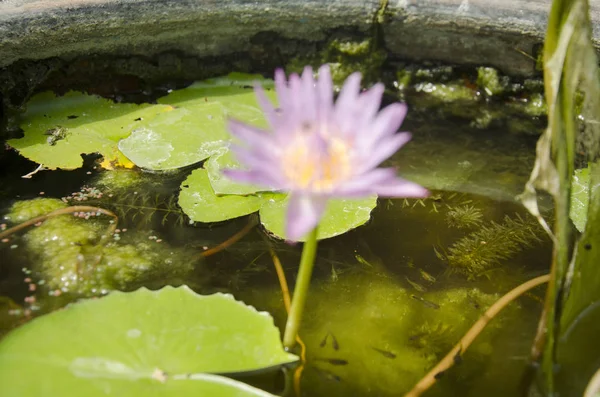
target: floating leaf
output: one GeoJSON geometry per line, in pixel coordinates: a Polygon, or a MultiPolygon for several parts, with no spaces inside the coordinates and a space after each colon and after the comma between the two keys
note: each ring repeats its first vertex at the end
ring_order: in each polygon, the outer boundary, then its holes
{"type": "Polygon", "coordinates": [[[284,351],[271,316],[234,300],[231,295],[219,294],[201,297],[185,286],[177,288],[166,287],[158,291],[143,289],[130,293],[115,292],[100,299],[83,301],[34,320],[7,335],[0,344],[0,379],[3,395],[16,396],[104,396],[108,394],[120,396],[148,395],[161,396],[270,396],[269,394],[242,383],[213,374],[220,373],[237,373],[275,367],[296,361],[297,357],[284,351]]]}
{"type": "Polygon", "coordinates": [[[27,103],[27,110],[22,117],[21,127],[24,132],[24,137],[7,141],[9,145],[19,151],[21,155],[50,169],[75,169],[81,167],[83,163],[82,154],[98,153],[104,156],[104,165],[131,166],[129,160],[117,149],[117,142],[121,139],[127,137],[143,120],[147,121],[173,108],[167,106],[124,104],[118,104],[106,99],[77,92],[70,92],[61,97],[56,97],[53,93],[45,92],[35,96],[27,103]]]}
{"type": "Polygon", "coordinates": [[[577,169],[574,174],[572,181],[570,211],[569,215],[576,227],[580,232],[584,232],[587,218],[589,198],[589,183],[590,181],[589,168],[585,168],[583,169],[577,169]]]}
{"type": "Polygon", "coordinates": [[[198,222],[217,222],[242,216],[258,211],[261,205],[265,200],[262,195],[251,195],[247,196],[233,195],[229,195],[217,196],[214,191],[210,183],[206,169],[196,169],[181,184],[181,192],[179,196],[179,205],[191,220],[198,222]]]}
{"type": "Polygon", "coordinates": [[[222,149],[212,154],[212,155],[205,165],[210,181],[212,187],[216,194],[235,194],[244,195],[253,194],[265,189],[264,187],[248,184],[235,182],[224,175],[222,171],[225,169],[241,169],[243,168],[228,147],[223,147],[222,149]]]}
{"type": "Polygon", "coordinates": [[[132,161],[139,167],[152,170],[165,170],[181,168],[201,161],[207,158],[217,149],[223,146],[230,137],[223,127],[223,113],[222,106],[217,103],[205,103],[205,106],[190,109],[182,108],[176,108],[153,119],[141,123],[128,138],[121,140],[118,145],[119,149],[132,161]]]}
{"type": "Polygon", "coordinates": [[[224,129],[226,118],[234,118],[259,127],[266,127],[266,120],[262,111],[258,105],[253,89],[253,84],[258,83],[267,90],[267,96],[274,98],[275,94],[272,90],[273,84],[272,80],[262,78],[260,75],[253,75],[238,73],[232,73],[223,77],[198,82],[184,89],[174,91],[166,96],[159,98],[157,102],[163,104],[168,104],[182,108],[196,110],[216,104],[220,105],[223,111],[221,122],[224,129]]]}
{"type": "MultiPolygon", "coordinates": [[[[342,234],[367,222],[370,218],[371,211],[376,207],[377,201],[377,196],[373,196],[363,199],[334,199],[329,201],[324,215],[319,224],[318,234],[317,239],[324,239],[336,236],[342,234]]],[[[278,237],[285,238],[285,227],[287,206],[288,200],[287,196],[277,196],[273,195],[271,199],[266,201],[260,209],[260,216],[261,222],[265,228],[278,237]]]]}
{"type": "MultiPolygon", "coordinates": [[[[134,134],[119,145],[120,149],[139,166],[154,170],[179,167],[195,163],[213,155],[225,155],[222,159],[207,166],[213,187],[217,194],[247,194],[257,192],[256,188],[238,184],[221,177],[220,168],[229,167],[236,168],[237,164],[228,153],[228,142],[231,138],[227,128],[227,120],[232,118],[261,127],[266,127],[266,119],[258,104],[252,86],[256,81],[268,90],[274,86],[272,80],[267,80],[258,75],[234,73],[224,77],[198,82],[185,89],[174,91],[157,102],[174,106],[178,109],[173,117],[166,116],[151,122],[139,134],[134,134]],[[147,135],[152,134],[151,140],[147,135]]],[[[276,97],[272,91],[267,91],[267,96],[276,97]]]]}

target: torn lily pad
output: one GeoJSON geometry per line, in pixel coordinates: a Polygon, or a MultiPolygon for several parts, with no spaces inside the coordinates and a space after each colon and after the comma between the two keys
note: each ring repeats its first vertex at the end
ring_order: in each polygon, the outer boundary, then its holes
{"type": "Polygon", "coordinates": [[[134,165],[117,149],[118,140],[127,137],[143,120],[147,121],[173,108],[168,106],[121,104],[92,95],[75,92],[70,92],[59,98],[49,91],[34,96],[28,103],[20,125],[24,132],[24,137],[17,139],[12,139],[6,142],[25,157],[50,169],[76,169],[83,165],[82,154],[98,153],[104,157],[103,165],[107,168],[118,166],[130,167],[134,165]]]}
{"type": "Polygon", "coordinates": [[[107,390],[116,390],[118,395],[195,396],[271,396],[270,394],[240,382],[218,375],[247,372],[277,367],[297,361],[297,357],[284,351],[278,330],[267,313],[259,312],[226,294],[197,295],[186,286],[177,288],[167,287],[157,291],[151,291],[143,288],[131,293],[114,292],[103,298],[83,301],[36,319],[8,334],[0,343],[0,378],[3,394],[28,396],[59,395],[67,397],[76,396],[105,396],[107,390]]]}
{"type": "MultiPolygon", "coordinates": [[[[323,239],[330,238],[339,235],[364,224],[370,219],[371,212],[377,205],[377,196],[370,196],[370,197],[359,199],[335,199],[329,200],[324,214],[319,224],[317,239],[323,239]]],[[[261,222],[266,229],[276,236],[287,240],[285,233],[285,227],[288,197],[279,194],[276,199],[274,195],[270,200],[266,200],[262,206],[259,213],[261,222]]],[[[306,241],[302,237],[299,241],[306,241]]]]}

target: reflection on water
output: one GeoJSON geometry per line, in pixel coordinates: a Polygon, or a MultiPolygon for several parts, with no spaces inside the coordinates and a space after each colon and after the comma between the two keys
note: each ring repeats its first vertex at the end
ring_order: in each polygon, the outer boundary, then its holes
{"type": "MultiPolygon", "coordinates": [[[[551,244],[514,198],[526,180],[534,160],[534,143],[530,137],[509,136],[499,131],[470,131],[454,126],[410,123],[404,125],[415,137],[390,163],[399,167],[401,175],[433,189],[431,197],[423,200],[381,199],[369,223],[344,235],[321,242],[301,336],[307,348],[301,387],[305,396],[397,396],[408,389],[454,345],[470,325],[503,293],[548,268],[551,244]]],[[[84,202],[114,211],[119,217],[119,246],[143,247],[142,252],[128,251],[129,259],[142,257],[162,265],[133,280],[127,279],[117,287],[130,290],[143,284],[156,289],[165,284],[188,284],[201,293],[228,291],[247,303],[272,313],[278,326],[284,325],[285,313],[278,283],[268,250],[272,246],[282,261],[289,284],[293,285],[301,247],[266,238],[258,227],[229,249],[203,259],[201,252],[227,239],[247,223],[246,218],[213,225],[193,225],[179,212],[174,200],[180,183],[190,170],[163,175],[124,171],[121,176],[95,170],[92,165],[83,171],[37,173],[30,181],[19,177],[36,167],[10,153],[0,179],[2,213],[16,200],[44,197],[87,196],[84,202]],[[117,189],[108,178],[132,178],[128,189],[117,189]]],[[[449,371],[432,391],[432,395],[515,395],[542,304],[538,290],[508,308],[458,361],[462,363],[449,371]]],[[[45,270],[43,251],[33,250],[33,234],[27,232],[1,245],[0,289],[5,297],[0,302],[0,325],[5,331],[35,315],[60,307],[73,299],[72,291],[55,294],[45,270]]]]}

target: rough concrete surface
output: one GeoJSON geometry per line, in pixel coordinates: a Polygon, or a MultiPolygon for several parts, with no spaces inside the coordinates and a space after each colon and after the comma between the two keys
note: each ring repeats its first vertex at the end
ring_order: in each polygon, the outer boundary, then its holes
{"type": "Polygon", "coordinates": [[[260,32],[275,32],[285,37],[318,40],[324,38],[327,31],[342,26],[353,26],[363,31],[370,27],[373,15],[379,4],[379,0],[346,0],[342,1],[324,0],[264,0],[258,1],[236,0],[9,0],[0,3],[0,68],[19,59],[41,59],[55,56],[68,57],[98,53],[108,53],[116,55],[150,55],[167,50],[177,50],[202,57],[225,54],[247,50],[253,36],[260,32]]]}
{"type": "MultiPolygon", "coordinates": [[[[392,53],[414,60],[436,60],[454,63],[487,64],[496,67],[509,74],[526,75],[533,73],[535,64],[531,58],[542,43],[552,0],[392,0],[389,5],[392,16],[384,31],[387,45],[392,53]]],[[[595,29],[594,35],[597,41],[599,36],[598,24],[600,20],[600,0],[591,0],[591,14],[595,29]]]]}
{"type": "MultiPolygon", "coordinates": [[[[55,57],[69,59],[79,56],[101,54],[124,55],[152,55],[165,51],[178,51],[196,57],[215,56],[247,51],[255,34],[268,31],[290,39],[321,40],[337,28],[351,28],[364,33],[372,27],[380,5],[380,0],[82,0],[0,0],[0,68],[21,59],[34,60],[55,57]]],[[[389,0],[381,28],[386,45],[392,55],[412,60],[436,60],[453,63],[489,64],[509,74],[526,75],[533,72],[533,61],[524,54],[533,55],[534,47],[541,43],[551,0],[389,0]]],[[[592,0],[593,20],[599,21],[600,0],[592,0]]]]}

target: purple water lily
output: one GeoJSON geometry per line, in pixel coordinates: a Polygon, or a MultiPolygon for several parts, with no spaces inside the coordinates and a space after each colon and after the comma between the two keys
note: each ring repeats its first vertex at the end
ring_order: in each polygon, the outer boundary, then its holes
{"type": "Polygon", "coordinates": [[[233,120],[229,121],[229,129],[243,146],[234,145],[232,149],[245,170],[227,170],[225,175],[234,180],[258,185],[290,193],[286,227],[287,238],[297,240],[316,227],[323,214],[328,199],[362,197],[376,194],[383,197],[425,197],[429,192],[419,185],[399,178],[394,168],[376,168],[384,161],[410,140],[410,133],[396,133],[406,114],[406,105],[394,102],[379,111],[384,88],[380,82],[362,93],[360,87],[361,73],[354,73],[347,78],[335,103],[333,85],[329,67],[325,65],[319,69],[319,77],[315,82],[312,69],[306,66],[301,76],[292,73],[287,82],[283,70],[277,70],[275,74],[275,85],[279,106],[275,108],[260,85],[255,87],[257,98],[270,126],[270,132],[233,120]]]}

